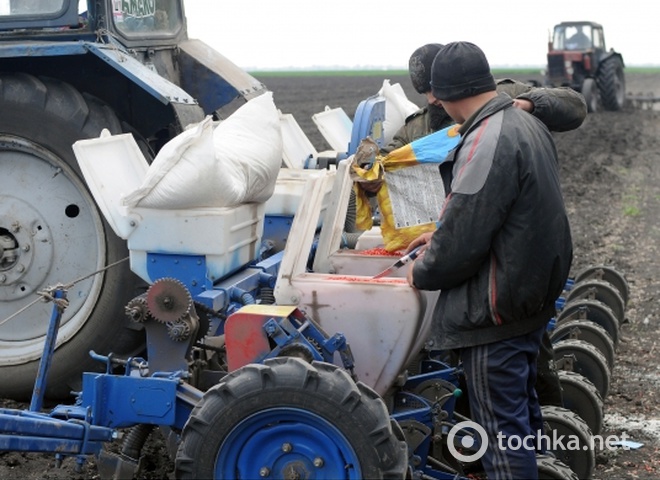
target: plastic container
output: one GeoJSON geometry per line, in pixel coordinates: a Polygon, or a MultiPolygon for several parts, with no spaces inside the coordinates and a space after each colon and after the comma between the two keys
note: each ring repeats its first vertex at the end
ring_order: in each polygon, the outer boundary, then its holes
{"type": "Polygon", "coordinates": [[[318,153],[295,119],[292,114],[284,114],[280,112],[280,120],[283,143],[283,162],[286,167],[292,169],[303,169],[309,159],[315,159],[318,155],[318,153]]]}
{"type": "Polygon", "coordinates": [[[159,253],[206,256],[207,277],[213,281],[234,272],[257,257],[263,232],[265,204],[252,203],[221,208],[172,209],[128,208],[122,205],[122,198],[140,186],[148,168],[147,162],[132,136],[127,134],[112,136],[105,132],[98,138],[78,141],[72,146],[86,181],[99,207],[113,230],[119,237],[126,239],[130,255],[131,269],[145,281],[152,282],[147,272],[147,253],[159,253]]]}
{"type": "MultiPolygon", "coordinates": [[[[305,185],[310,177],[318,175],[319,171],[315,170],[305,170],[282,168],[279,173],[276,182],[274,192],[270,199],[266,202],[265,215],[294,216],[300,206],[305,185]]],[[[332,181],[326,183],[326,191],[321,208],[322,215],[319,217],[322,219],[324,213],[328,206],[332,187],[332,181]]],[[[327,176],[334,178],[336,171],[326,171],[327,176]]]]}
{"type": "Polygon", "coordinates": [[[332,109],[327,105],[324,111],[314,114],[312,118],[317,127],[325,139],[333,150],[344,153],[348,151],[349,144],[351,137],[353,127],[353,123],[341,107],[332,109]]]}

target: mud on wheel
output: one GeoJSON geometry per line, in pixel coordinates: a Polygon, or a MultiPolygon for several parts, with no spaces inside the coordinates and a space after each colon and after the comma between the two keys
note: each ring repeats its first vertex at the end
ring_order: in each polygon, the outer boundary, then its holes
{"type": "MultiPolygon", "coordinates": [[[[0,364],[0,395],[22,399],[30,396],[43,347],[51,306],[42,302],[36,303],[18,315],[12,316],[37,298],[37,292],[55,284],[73,282],[127,256],[125,242],[117,238],[105,222],[83,181],[71,145],[79,139],[98,136],[104,127],[115,133],[121,133],[120,122],[112,110],[95,98],[83,95],[70,85],[57,80],[16,73],[0,75],[0,246],[0,323],[0,364]]],[[[64,313],[48,383],[47,395],[52,398],[68,398],[71,390],[78,387],[82,371],[98,368],[88,355],[91,348],[103,354],[111,350],[120,355],[133,352],[143,338],[140,332],[119,326],[126,320],[122,309],[132,295],[133,276],[127,262],[78,283],[68,291],[69,306],[64,313]]]]}
{"type": "Polygon", "coordinates": [[[269,359],[263,364],[250,364],[230,374],[219,384],[208,390],[193,411],[183,430],[176,460],[176,476],[183,479],[214,478],[296,478],[375,479],[404,478],[407,466],[407,448],[405,442],[396,439],[385,404],[375,392],[360,382],[355,383],[345,371],[333,365],[319,362],[308,363],[294,357],[269,359]]]}

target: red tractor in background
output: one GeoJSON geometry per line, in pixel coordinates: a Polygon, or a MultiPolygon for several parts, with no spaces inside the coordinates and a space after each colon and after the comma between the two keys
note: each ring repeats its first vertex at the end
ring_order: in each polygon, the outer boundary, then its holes
{"type": "Polygon", "coordinates": [[[583,94],[590,112],[596,111],[601,104],[605,110],[617,111],[622,109],[625,101],[625,87],[624,64],[622,55],[612,49],[607,50],[602,26],[597,23],[585,21],[573,21],[559,23],[554,28],[552,36],[548,43],[547,66],[545,81],[546,86],[568,86],[583,94]]]}

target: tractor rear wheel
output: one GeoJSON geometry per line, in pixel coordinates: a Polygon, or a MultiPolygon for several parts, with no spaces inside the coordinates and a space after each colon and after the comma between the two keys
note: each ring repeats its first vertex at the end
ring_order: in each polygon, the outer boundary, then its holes
{"type": "MultiPolygon", "coordinates": [[[[40,78],[26,74],[0,74],[0,238],[0,377],[0,395],[22,400],[30,397],[42,352],[52,305],[41,301],[21,310],[38,298],[38,292],[59,283],[69,284],[127,256],[126,243],[116,237],[105,221],[85,185],[71,146],[78,139],[98,136],[104,127],[115,133],[121,133],[120,122],[112,110],[96,98],[83,95],[70,85],[54,79],[40,78]]],[[[64,312],[48,380],[47,396],[51,398],[67,398],[72,390],[79,389],[82,371],[99,369],[98,362],[91,361],[89,349],[104,354],[111,351],[120,355],[134,353],[143,340],[142,332],[130,328],[123,307],[134,295],[133,286],[137,278],[129,270],[128,261],[77,283],[68,291],[69,306],[64,312]]]]}
{"type": "Polygon", "coordinates": [[[183,429],[176,459],[176,476],[181,479],[216,478],[296,478],[377,479],[404,478],[407,467],[407,448],[405,442],[397,439],[385,404],[375,392],[361,382],[355,383],[345,370],[330,364],[319,362],[308,363],[295,357],[278,357],[261,364],[249,364],[233,372],[206,392],[194,409],[183,429]]]}
{"type": "Polygon", "coordinates": [[[625,100],[625,81],[623,65],[620,59],[616,57],[608,58],[600,67],[597,79],[599,87],[601,101],[604,108],[609,111],[618,111],[623,108],[625,100]]]}

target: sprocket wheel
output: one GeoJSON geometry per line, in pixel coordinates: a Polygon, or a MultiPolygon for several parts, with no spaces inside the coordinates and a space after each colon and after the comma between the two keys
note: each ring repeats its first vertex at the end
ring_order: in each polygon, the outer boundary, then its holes
{"type": "Polygon", "coordinates": [[[167,322],[167,329],[169,337],[174,341],[178,342],[186,340],[189,338],[192,330],[191,326],[187,320],[176,322],[167,322]]]}
{"type": "Polygon", "coordinates": [[[176,279],[166,277],[158,280],[147,290],[147,304],[149,312],[157,321],[164,323],[175,323],[181,321],[190,312],[192,305],[192,299],[189,292],[183,283],[176,279]]]}
{"type": "Polygon", "coordinates": [[[129,301],[125,308],[125,312],[128,317],[134,322],[138,323],[142,323],[146,321],[149,316],[149,312],[147,304],[146,294],[143,294],[136,297],[129,301]]]}

